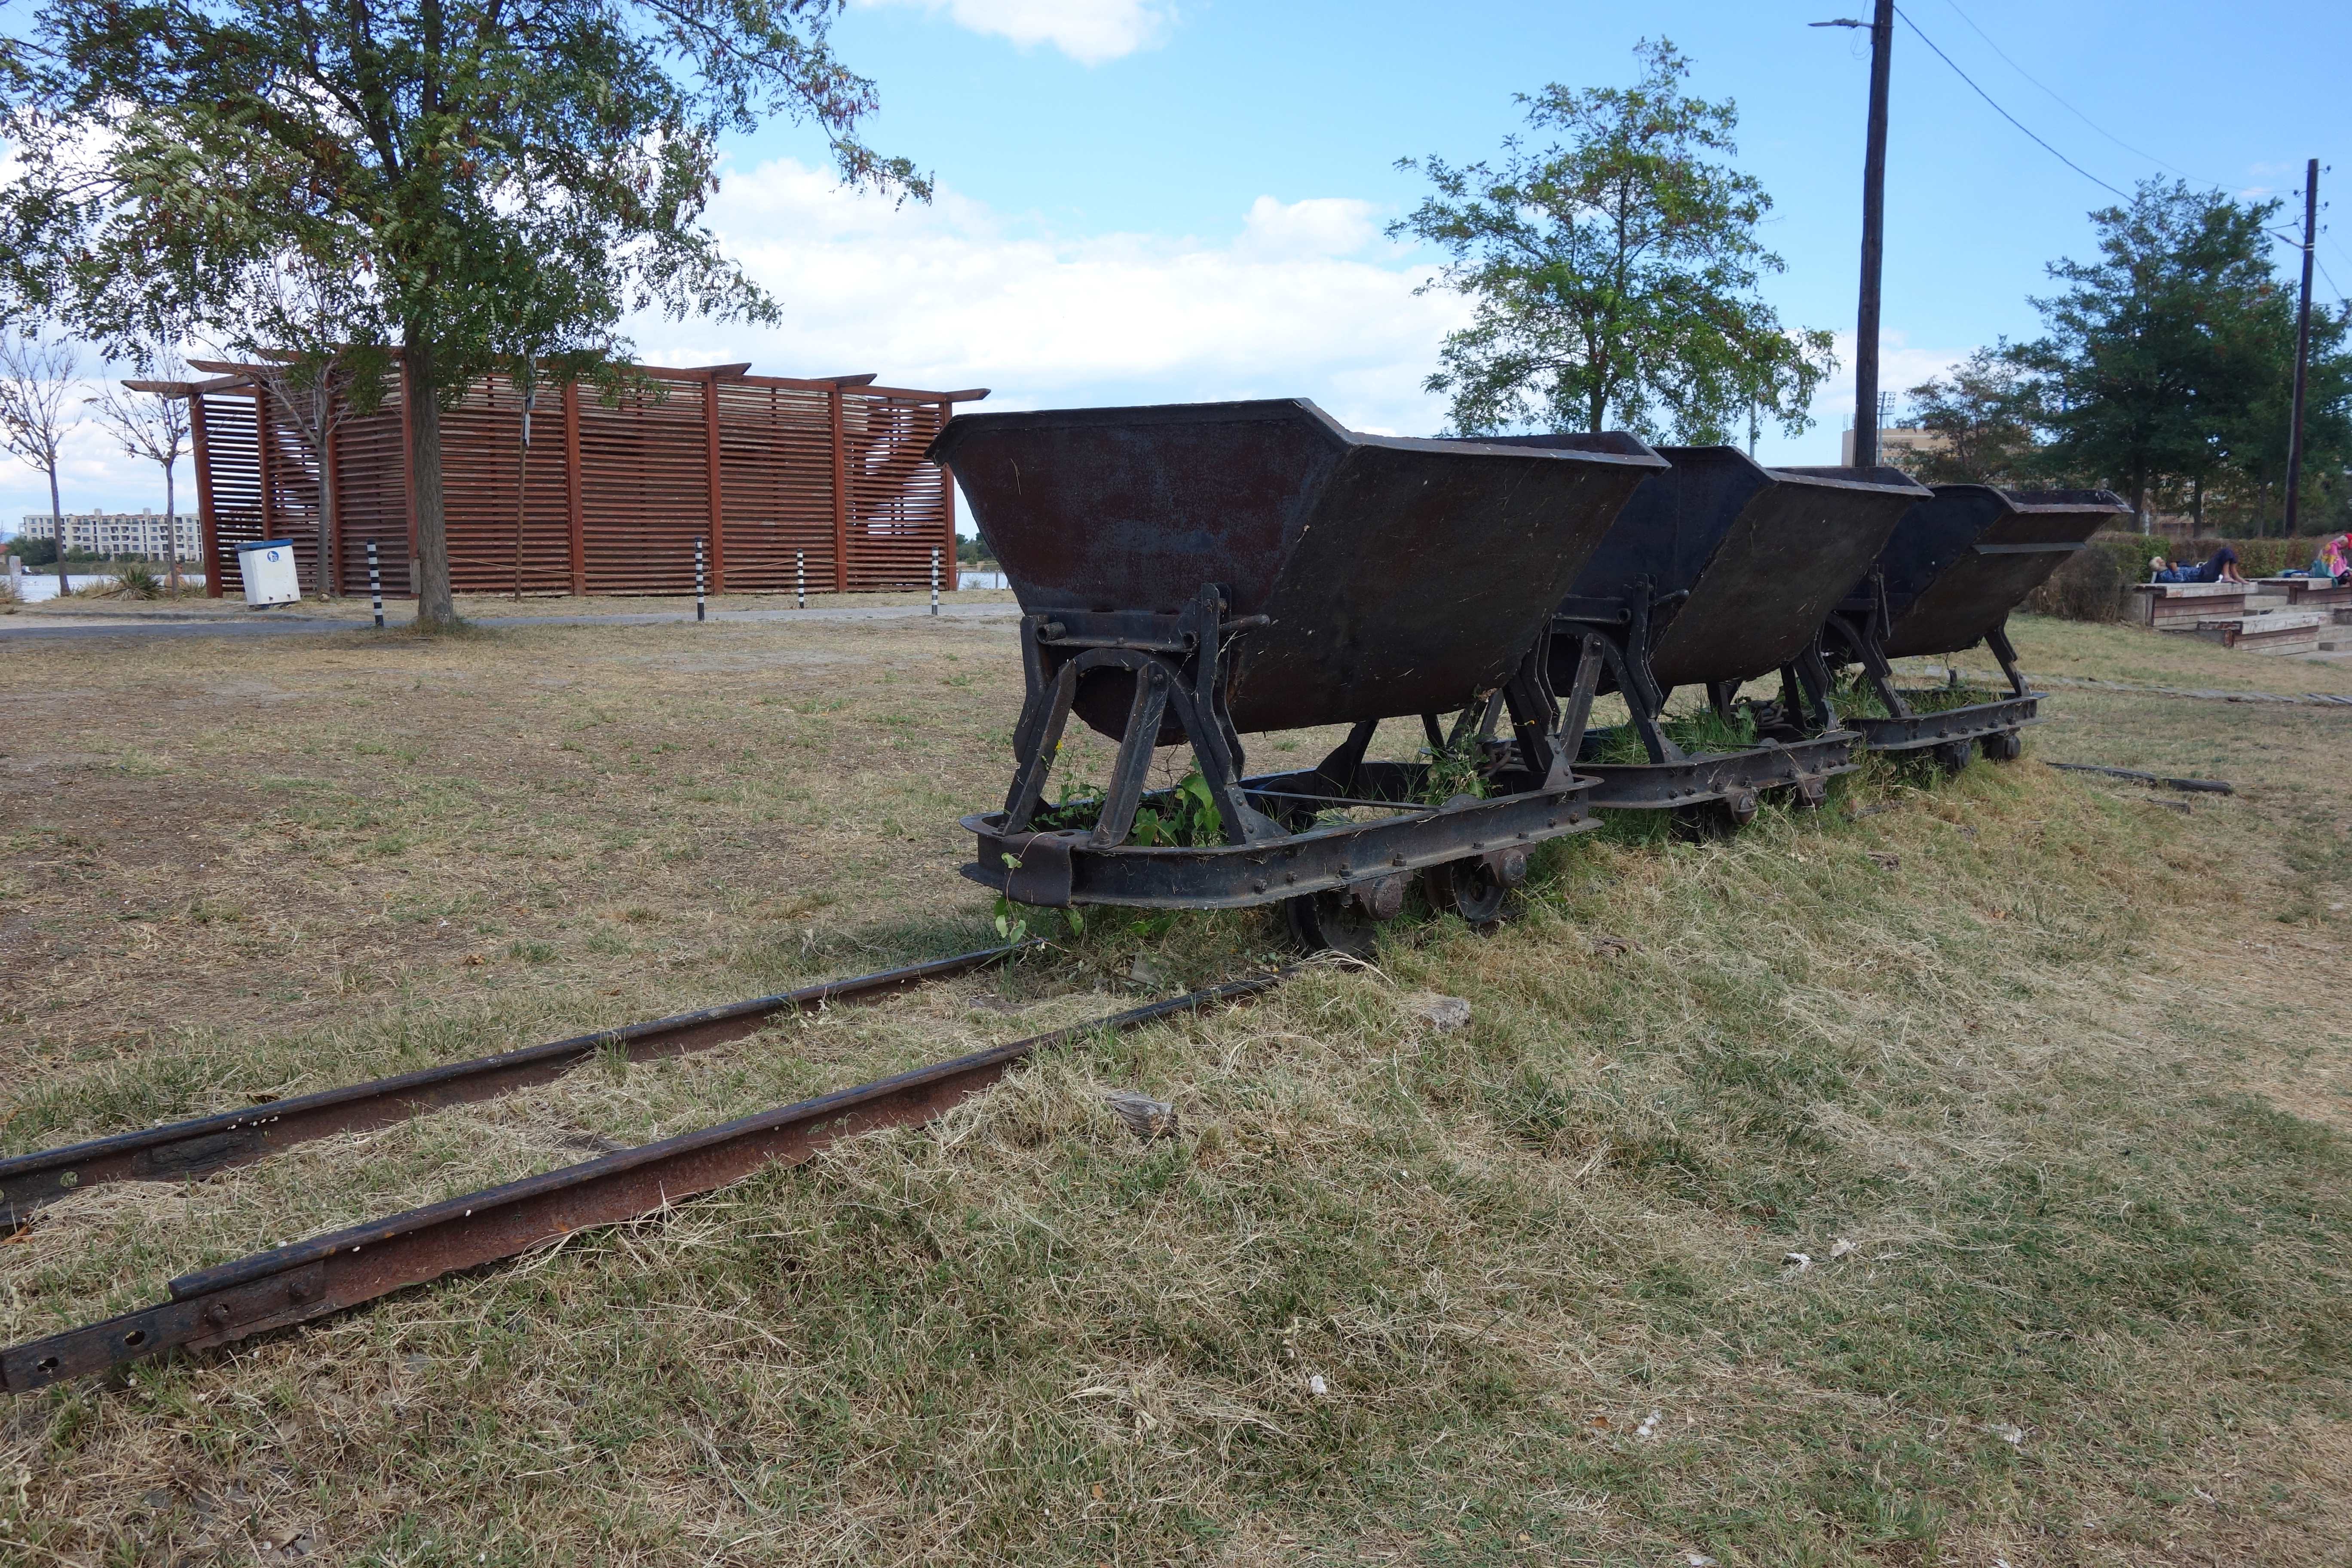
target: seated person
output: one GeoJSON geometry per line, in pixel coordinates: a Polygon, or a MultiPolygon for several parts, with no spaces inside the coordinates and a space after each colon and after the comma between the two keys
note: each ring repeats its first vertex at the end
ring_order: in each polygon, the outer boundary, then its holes
{"type": "Polygon", "coordinates": [[[2331,579],[2339,584],[2352,584],[2352,531],[2336,535],[2325,542],[2311,569],[2310,575],[2315,578],[2323,577],[2331,579]]]}

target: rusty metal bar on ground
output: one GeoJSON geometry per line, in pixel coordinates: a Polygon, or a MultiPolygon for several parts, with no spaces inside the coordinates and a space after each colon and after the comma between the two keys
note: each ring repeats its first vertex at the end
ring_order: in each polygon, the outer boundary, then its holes
{"type": "Polygon", "coordinates": [[[2051,762],[2045,764],[2054,770],[2106,775],[2141,784],[2160,785],[2181,792],[2234,795],[2234,785],[2227,781],[2168,777],[2141,771],[2108,766],[2051,762]]]}
{"type": "Polygon", "coordinates": [[[805,1163],[836,1139],[887,1126],[920,1125],[997,1080],[1012,1067],[1040,1051],[1109,1030],[1126,1029],[1265,991],[1289,977],[1282,971],[1209,988],[440,1203],[220,1265],[173,1280],[163,1304],[0,1351],[0,1388],[17,1394],[176,1348],[203,1348],[341,1310],[457,1270],[513,1257],[577,1230],[636,1218],[740,1179],[767,1164],[805,1163]]]}
{"type": "Polygon", "coordinates": [[[248,1109],[146,1129],[0,1161],[0,1226],[12,1229],[29,1222],[34,1210],[91,1184],[125,1181],[176,1181],[195,1178],[337,1132],[364,1131],[457,1104],[478,1102],[553,1079],[601,1051],[618,1048],[634,1060],[689,1053],[751,1035],[780,1014],[813,1011],[833,1001],[871,997],[995,963],[1043,944],[1033,940],[820,984],[255,1106],[248,1109]]]}

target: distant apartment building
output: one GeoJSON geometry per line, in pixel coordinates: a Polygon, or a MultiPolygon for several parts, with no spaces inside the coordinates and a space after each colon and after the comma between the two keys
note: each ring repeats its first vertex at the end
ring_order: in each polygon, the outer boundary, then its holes
{"type": "MultiPolygon", "coordinates": [[[[168,518],[149,509],[136,513],[79,513],[63,515],[67,551],[79,549],[108,557],[131,555],[161,562],[172,556],[174,534],[177,542],[176,558],[187,563],[197,559],[200,545],[199,519],[192,513],[168,518]]],[[[52,540],[57,534],[49,514],[26,515],[18,534],[27,540],[52,540]]]]}

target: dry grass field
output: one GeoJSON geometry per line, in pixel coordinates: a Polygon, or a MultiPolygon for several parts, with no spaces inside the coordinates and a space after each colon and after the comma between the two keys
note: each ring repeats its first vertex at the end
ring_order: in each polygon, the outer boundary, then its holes
{"type": "MultiPolygon", "coordinates": [[[[2061,689],[2021,763],[1938,781],[1875,763],[1811,816],[1772,810],[1732,841],[1657,844],[1615,830],[1558,847],[1498,931],[1407,921],[1371,969],[1323,966],[1262,1001],[1047,1059],[929,1130],[872,1136],[657,1216],[245,1344],[16,1398],[0,1415],[0,1563],[1107,1563],[2336,1564],[2352,1532],[2352,1034],[2343,1007],[2352,921],[2352,712],[2061,689]],[[2039,766],[2045,758],[2233,779],[2238,795],[2189,798],[2039,766]],[[1108,1086],[1174,1100],[1181,1136],[1139,1145],[1100,1106],[1108,1086]],[[1469,1026],[1433,1034],[1404,1002],[1424,989],[1468,998],[1469,1026]]],[[[462,637],[16,644],[0,704],[0,1147],[13,1152],[981,944],[994,935],[954,819],[1001,794],[1019,683],[1010,624],[903,622],[518,628],[462,637]]],[[[1243,972],[1276,950],[1267,914],[1136,920],[1101,912],[1041,959],[658,1065],[589,1068],[542,1089],[303,1149],[197,1184],[92,1188],[0,1246],[0,1336],[10,1342],[158,1299],[166,1278],[266,1246],[1243,972]]],[[[2019,638],[2029,669],[2170,684],[2352,691],[2352,671],[2099,627],[2028,622],[2019,638]]],[[[1318,749],[1304,735],[1258,740],[1260,764],[1318,749]]]]}

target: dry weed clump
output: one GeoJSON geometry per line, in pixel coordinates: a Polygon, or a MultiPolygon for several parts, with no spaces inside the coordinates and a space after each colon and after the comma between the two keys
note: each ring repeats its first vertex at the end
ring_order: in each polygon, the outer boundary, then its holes
{"type": "MultiPolygon", "coordinates": [[[[2231,746],[2243,791],[2194,822],[2028,764],[1937,783],[1875,762],[1817,816],[1772,810],[1736,839],[1700,845],[1580,840],[1549,849],[1517,920],[1491,934],[1442,921],[1404,927],[1371,966],[1323,965],[1252,1004],[1047,1057],[929,1128],[866,1136],[697,1202],[299,1330],[18,1401],[0,1438],[0,1477],[28,1477],[5,1527],[29,1557],[444,1563],[1685,1562],[2331,1563],[2347,1533],[2347,1166],[2336,1136],[2248,1092],[2321,1100],[2342,1075],[2341,1026],[2198,983],[2220,965],[2341,963],[2343,922],[2285,896],[2304,857],[2352,845],[2352,823],[2323,829],[2330,734],[2297,714],[2230,714],[2222,739],[2171,709],[2069,696],[2035,744],[2098,761],[2231,746]],[[1117,1088],[1175,1104],[1178,1136],[1140,1142],[1102,1102],[1117,1088]],[[1430,990],[1469,1001],[1465,1027],[1428,1028],[1409,1000],[1430,990]]],[[[1099,1013],[1261,962],[1275,940],[1267,918],[1099,916],[1045,962],[779,1029],[699,1057],[568,1079],[187,1187],[86,1193],[1,1252],[13,1334],[153,1297],[163,1277],[270,1241],[1099,1013]]],[[[877,752],[870,795],[839,801],[823,881],[695,904],[648,858],[614,855],[601,883],[548,879],[575,903],[462,939],[508,985],[421,968],[346,1022],[194,1031],[163,1051],[37,1057],[25,1116],[78,1130],[246,1092],[643,1012],[654,995],[909,951],[983,906],[975,893],[845,931],[796,899],[929,868],[871,826],[911,811],[877,752]],[[613,979],[668,952],[682,962],[617,997],[613,979]],[[559,947],[545,963],[505,956],[519,941],[559,947]],[[582,952],[583,927],[627,949],[582,952]]],[[[772,794],[705,773],[713,837],[772,794]]],[[[774,764],[773,784],[814,790],[807,770],[774,764]]]]}

